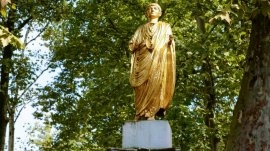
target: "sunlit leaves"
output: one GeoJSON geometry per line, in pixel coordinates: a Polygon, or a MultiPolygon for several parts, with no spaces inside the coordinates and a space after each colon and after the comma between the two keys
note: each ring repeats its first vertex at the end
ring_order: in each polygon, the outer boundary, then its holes
{"type": "Polygon", "coordinates": [[[8,29],[2,26],[0,26],[0,39],[2,47],[4,47],[8,45],[8,44],[12,44],[14,46],[19,49],[24,49],[25,46],[21,40],[19,39],[11,33],[8,30],[8,29]]]}
{"type": "Polygon", "coordinates": [[[223,12],[222,12],[209,20],[210,23],[214,23],[212,22],[216,19],[220,19],[225,21],[229,24],[231,24],[231,20],[229,14],[229,12],[227,11],[223,12]]]}

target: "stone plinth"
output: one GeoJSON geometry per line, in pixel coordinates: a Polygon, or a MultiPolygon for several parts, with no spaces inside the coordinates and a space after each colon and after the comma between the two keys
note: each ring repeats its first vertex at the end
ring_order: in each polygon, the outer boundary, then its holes
{"type": "Polygon", "coordinates": [[[172,148],[172,134],[170,126],[168,122],[169,121],[161,120],[148,120],[144,121],[139,121],[135,122],[135,121],[126,122],[123,127],[122,148],[135,148],[154,149],[161,149],[172,148]]]}

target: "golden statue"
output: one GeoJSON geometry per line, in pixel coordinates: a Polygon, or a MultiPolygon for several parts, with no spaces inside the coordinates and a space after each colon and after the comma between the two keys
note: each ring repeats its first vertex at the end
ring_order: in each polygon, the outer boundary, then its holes
{"type": "Polygon", "coordinates": [[[135,109],[136,111],[135,120],[144,120],[142,119],[154,120],[156,116],[164,116],[166,110],[171,102],[174,91],[175,83],[175,64],[176,66],[175,57],[175,44],[173,39],[172,32],[170,25],[167,23],[159,21],[158,20],[162,13],[161,7],[157,3],[152,3],[147,6],[146,15],[150,22],[140,26],[136,31],[129,43],[129,48],[132,53],[131,60],[131,64],[130,83],[134,90],[135,94],[135,109]]]}

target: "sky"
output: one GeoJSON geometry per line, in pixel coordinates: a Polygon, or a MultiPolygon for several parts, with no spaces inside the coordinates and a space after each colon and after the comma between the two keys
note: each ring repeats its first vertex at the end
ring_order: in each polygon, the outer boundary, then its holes
{"type": "Polygon", "coordinates": [[[15,145],[14,150],[17,151],[21,151],[26,147],[28,142],[30,138],[28,133],[26,132],[29,131],[30,126],[39,121],[35,119],[34,120],[33,113],[35,110],[36,109],[32,108],[30,104],[28,105],[27,105],[21,113],[21,114],[15,124],[15,145]]]}

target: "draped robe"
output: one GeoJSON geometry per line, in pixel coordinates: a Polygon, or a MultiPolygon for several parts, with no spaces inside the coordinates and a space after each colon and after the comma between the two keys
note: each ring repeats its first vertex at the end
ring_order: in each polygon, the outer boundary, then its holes
{"type": "Polygon", "coordinates": [[[161,109],[167,110],[168,107],[171,102],[174,91],[175,83],[175,45],[173,39],[169,46],[169,36],[172,35],[172,31],[170,25],[164,22],[158,22],[155,26],[154,30],[151,33],[149,23],[140,26],[136,31],[129,43],[129,47],[132,53],[131,60],[130,83],[134,90],[135,94],[135,102],[136,118],[138,119],[141,117],[146,117],[146,118],[155,116],[157,112],[161,109]],[[145,43],[145,46],[138,49],[137,48],[140,43],[145,43]]]}

